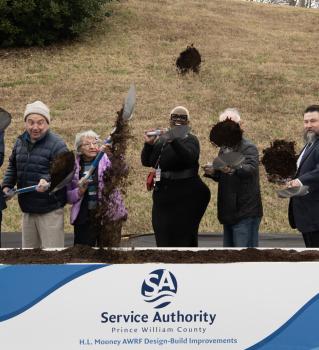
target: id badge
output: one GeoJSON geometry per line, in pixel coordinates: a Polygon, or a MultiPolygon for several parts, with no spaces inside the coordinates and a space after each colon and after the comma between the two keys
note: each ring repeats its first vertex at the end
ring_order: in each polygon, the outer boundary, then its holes
{"type": "Polygon", "coordinates": [[[156,169],[155,176],[155,182],[159,182],[161,177],[161,170],[159,167],[156,169]]]}

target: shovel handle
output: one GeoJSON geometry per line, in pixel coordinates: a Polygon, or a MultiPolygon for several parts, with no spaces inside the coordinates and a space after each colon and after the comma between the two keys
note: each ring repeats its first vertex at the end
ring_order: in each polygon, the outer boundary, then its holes
{"type": "MultiPolygon", "coordinates": [[[[38,186],[39,185],[33,185],[31,186],[30,186],[18,189],[13,189],[8,192],[7,196],[11,196],[18,195],[24,193],[33,192],[37,190],[38,186]]],[[[49,182],[48,188],[50,187],[50,183],[49,182]]]]}
{"type": "Polygon", "coordinates": [[[33,186],[26,187],[15,190],[14,189],[14,194],[19,194],[31,192],[36,191],[38,186],[37,185],[33,185],[33,186]]]}

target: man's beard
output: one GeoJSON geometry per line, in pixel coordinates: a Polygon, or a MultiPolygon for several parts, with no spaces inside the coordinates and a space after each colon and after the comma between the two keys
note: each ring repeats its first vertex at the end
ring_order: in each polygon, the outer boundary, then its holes
{"type": "Polygon", "coordinates": [[[313,131],[304,131],[303,137],[305,144],[309,143],[313,143],[319,136],[318,134],[313,131]]]}

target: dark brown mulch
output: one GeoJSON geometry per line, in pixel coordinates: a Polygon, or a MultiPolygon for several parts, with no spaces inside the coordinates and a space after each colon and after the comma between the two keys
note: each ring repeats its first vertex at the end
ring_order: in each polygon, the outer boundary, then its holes
{"type": "Polygon", "coordinates": [[[268,262],[272,261],[277,262],[319,261],[319,251],[310,250],[298,252],[294,250],[268,249],[262,250],[249,248],[240,250],[204,250],[198,251],[172,250],[168,251],[162,250],[129,250],[95,249],[81,245],[58,251],[47,251],[39,249],[24,250],[20,249],[6,250],[0,251],[0,263],[5,264],[54,264],[77,263],[108,263],[113,264],[152,263],[224,263],[247,262],[268,262]]]}
{"type": "Polygon", "coordinates": [[[115,235],[111,233],[118,231],[116,229],[119,221],[114,221],[112,216],[114,213],[110,212],[111,195],[117,190],[121,190],[122,193],[125,193],[128,183],[128,174],[129,170],[127,165],[125,162],[125,156],[128,144],[128,140],[132,138],[130,132],[128,123],[123,120],[123,108],[117,112],[117,116],[115,124],[116,126],[116,131],[112,136],[112,155],[110,158],[112,166],[104,174],[103,179],[104,185],[102,193],[102,197],[97,212],[96,219],[96,228],[100,234],[98,241],[100,246],[112,247],[119,245],[120,235],[115,235]]]}
{"type": "Polygon", "coordinates": [[[191,71],[195,73],[199,73],[201,61],[201,56],[198,50],[192,45],[187,47],[184,51],[182,51],[176,61],[176,65],[177,69],[180,74],[185,74],[191,71]]]}
{"type": "Polygon", "coordinates": [[[293,177],[296,171],[296,162],[298,157],[295,151],[295,142],[291,142],[283,140],[274,140],[269,147],[263,150],[263,156],[260,162],[264,165],[269,181],[272,182],[281,182],[286,179],[293,177]]]}
{"type": "Polygon", "coordinates": [[[74,171],[75,157],[74,153],[73,151],[69,151],[58,155],[52,162],[50,166],[51,185],[51,190],[55,189],[55,187],[67,178],[69,174],[73,172],[74,171]]]}
{"type": "Polygon", "coordinates": [[[219,122],[213,126],[210,132],[210,136],[209,137],[211,142],[219,147],[223,146],[232,148],[241,142],[242,138],[243,130],[241,129],[239,124],[228,118],[226,120],[219,122]]]}

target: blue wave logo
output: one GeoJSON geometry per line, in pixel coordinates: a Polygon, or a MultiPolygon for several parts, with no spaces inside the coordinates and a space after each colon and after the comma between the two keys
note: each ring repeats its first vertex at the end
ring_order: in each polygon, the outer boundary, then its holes
{"type": "Polygon", "coordinates": [[[55,265],[42,265],[30,264],[28,265],[4,265],[0,267],[0,323],[21,314],[35,305],[52,293],[75,279],[108,265],[104,264],[77,264],[55,265]]]}
{"type": "Polygon", "coordinates": [[[172,273],[165,269],[159,269],[151,272],[145,279],[142,285],[141,292],[143,296],[145,301],[153,304],[154,309],[159,309],[164,307],[170,304],[172,300],[175,296],[177,292],[177,281],[175,277],[172,273]]]}

